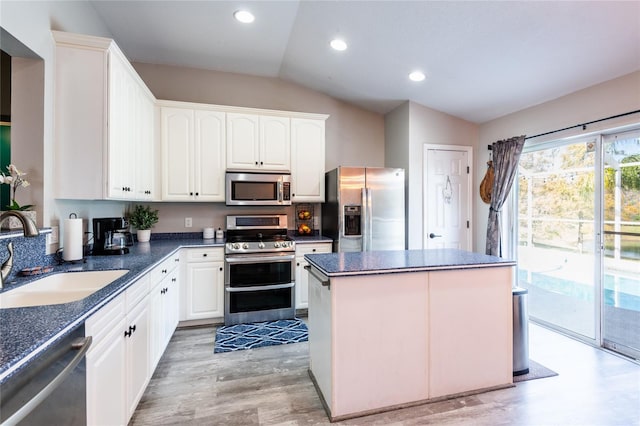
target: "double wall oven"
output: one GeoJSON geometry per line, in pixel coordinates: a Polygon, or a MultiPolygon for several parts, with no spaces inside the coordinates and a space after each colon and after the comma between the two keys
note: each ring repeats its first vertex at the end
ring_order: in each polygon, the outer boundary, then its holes
{"type": "Polygon", "coordinates": [[[287,215],[234,215],[227,217],[227,240],[225,246],[225,325],[295,318],[295,243],[287,235],[287,215]]]}

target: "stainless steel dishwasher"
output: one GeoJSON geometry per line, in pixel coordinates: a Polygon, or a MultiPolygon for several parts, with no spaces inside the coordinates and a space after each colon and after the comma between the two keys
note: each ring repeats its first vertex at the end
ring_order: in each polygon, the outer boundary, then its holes
{"type": "Polygon", "coordinates": [[[86,368],[85,355],[91,343],[91,337],[85,337],[84,325],[81,325],[70,334],[46,350],[30,363],[28,367],[9,377],[4,383],[0,384],[0,426],[17,425],[37,426],[42,425],[86,425],[86,368]]]}

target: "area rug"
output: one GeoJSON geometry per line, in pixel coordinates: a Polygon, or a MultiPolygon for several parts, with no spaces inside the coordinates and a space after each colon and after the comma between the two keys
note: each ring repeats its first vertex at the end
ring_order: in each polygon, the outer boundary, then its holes
{"type": "Polygon", "coordinates": [[[517,376],[513,376],[513,383],[519,382],[537,379],[555,376],[559,374],[530,359],[529,364],[529,373],[522,375],[517,376]]]}
{"type": "Polygon", "coordinates": [[[218,327],[216,331],[214,353],[219,353],[285,344],[303,342],[308,340],[308,330],[306,325],[302,320],[297,319],[282,320],[225,326],[218,327]]]}

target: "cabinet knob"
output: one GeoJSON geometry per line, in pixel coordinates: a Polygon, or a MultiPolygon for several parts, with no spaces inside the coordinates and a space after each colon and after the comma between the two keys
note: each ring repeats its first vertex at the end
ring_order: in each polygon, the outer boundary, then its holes
{"type": "Polygon", "coordinates": [[[317,252],[316,251],[315,247],[314,249],[312,249],[313,252],[317,252]]]}
{"type": "Polygon", "coordinates": [[[125,339],[126,337],[130,337],[131,335],[131,331],[129,330],[125,330],[124,335],[125,339]]]}
{"type": "Polygon", "coordinates": [[[199,196],[199,192],[196,192],[195,195],[198,196],[199,196]]]}
{"type": "Polygon", "coordinates": [[[260,161],[260,165],[263,165],[263,163],[264,162],[260,161]]]}
{"type": "Polygon", "coordinates": [[[218,269],[221,271],[223,271],[223,268],[221,267],[218,269]]]}
{"type": "Polygon", "coordinates": [[[207,253],[205,253],[204,252],[203,257],[207,257],[207,253]]]}
{"type": "Polygon", "coordinates": [[[297,262],[297,266],[300,266],[300,264],[301,263],[297,262]]]}
{"type": "Polygon", "coordinates": [[[176,282],[177,279],[174,277],[173,279],[172,277],[172,282],[176,282]]]}
{"type": "Polygon", "coordinates": [[[258,165],[258,162],[256,160],[255,165],[258,165]]]}

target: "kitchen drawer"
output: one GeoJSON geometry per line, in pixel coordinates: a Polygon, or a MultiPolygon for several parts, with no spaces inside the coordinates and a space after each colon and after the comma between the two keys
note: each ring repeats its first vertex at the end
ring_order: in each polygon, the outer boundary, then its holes
{"type": "Polygon", "coordinates": [[[187,262],[193,262],[216,261],[224,261],[224,250],[221,248],[203,248],[201,249],[187,249],[187,254],[186,258],[187,262]]]}
{"type": "Polygon", "coordinates": [[[93,348],[103,339],[107,336],[110,331],[116,327],[118,323],[124,319],[126,312],[125,293],[123,293],[107,304],[85,321],[85,335],[93,337],[93,348]]]}
{"type": "Polygon", "coordinates": [[[179,251],[177,251],[166,258],[157,266],[150,272],[151,285],[155,285],[163,279],[170,273],[179,266],[179,251]]]}
{"type": "Polygon", "coordinates": [[[127,312],[133,308],[149,293],[150,289],[150,274],[146,274],[138,280],[125,291],[126,308],[127,312]]]}
{"type": "Polygon", "coordinates": [[[326,243],[314,243],[296,244],[296,256],[302,256],[306,254],[321,253],[332,253],[332,245],[331,241],[326,243]]]}

